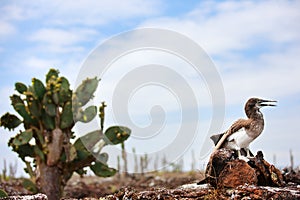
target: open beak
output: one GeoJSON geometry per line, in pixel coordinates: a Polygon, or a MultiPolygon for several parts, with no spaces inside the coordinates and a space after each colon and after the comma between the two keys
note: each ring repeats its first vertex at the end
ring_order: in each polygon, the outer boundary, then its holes
{"type": "Polygon", "coordinates": [[[277,105],[273,103],[275,103],[278,101],[270,100],[261,100],[259,103],[260,106],[275,106],[277,105]]]}

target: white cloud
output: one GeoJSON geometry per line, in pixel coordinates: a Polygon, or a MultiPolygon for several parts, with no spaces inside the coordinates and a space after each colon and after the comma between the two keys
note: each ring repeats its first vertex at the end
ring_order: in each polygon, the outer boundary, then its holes
{"type": "Polygon", "coordinates": [[[15,27],[11,24],[5,21],[1,20],[0,21],[0,40],[2,40],[8,36],[9,36],[15,33],[16,31],[15,27]]]}
{"type": "Polygon", "coordinates": [[[80,43],[90,41],[93,36],[97,34],[98,33],[94,30],[90,29],[78,29],[70,30],[62,29],[48,28],[45,28],[38,30],[31,35],[30,34],[29,40],[32,41],[36,42],[40,45],[40,49],[44,51],[51,52],[60,53],[84,51],[84,47],[80,45],[80,43]]]}
{"type": "Polygon", "coordinates": [[[31,34],[30,39],[33,41],[38,41],[53,44],[68,45],[75,44],[82,41],[82,40],[87,39],[89,35],[93,35],[97,32],[90,30],[79,30],[70,31],[63,29],[56,29],[44,28],[46,29],[41,29],[36,32],[32,35],[31,34]]]}
{"type": "Polygon", "coordinates": [[[110,23],[113,21],[117,21],[131,19],[137,17],[149,16],[154,15],[160,12],[162,7],[159,0],[147,1],[139,0],[123,1],[101,0],[103,1],[84,0],[80,0],[75,2],[70,0],[63,1],[55,0],[53,1],[44,1],[43,3],[34,1],[29,1],[19,2],[19,7],[15,8],[15,10],[20,9],[22,10],[22,16],[25,18],[44,18],[46,22],[53,24],[60,25],[66,25],[70,24],[77,25],[101,25],[110,23]]]}
{"type": "MultiPolygon", "coordinates": [[[[66,77],[69,81],[71,85],[72,90],[73,89],[76,78],[78,75],[80,67],[81,60],[82,59],[77,57],[73,57],[69,59],[63,59],[47,58],[31,56],[26,59],[21,63],[17,63],[20,65],[22,64],[23,68],[22,69],[18,68],[14,70],[16,74],[22,74],[22,80],[25,82],[30,83],[30,81],[32,77],[36,77],[42,80],[43,80],[43,78],[50,68],[58,69],[60,71],[60,75],[66,77]],[[24,68],[28,70],[24,71],[24,68]]],[[[21,81],[19,80],[14,80],[17,81],[21,81]]]]}
{"type": "Polygon", "coordinates": [[[300,2],[296,1],[277,1],[241,2],[237,1],[231,2],[224,2],[204,3],[199,5],[195,10],[186,15],[181,18],[161,18],[151,19],[140,26],[150,26],[168,28],[184,33],[196,41],[207,50],[210,55],[222,55],[226,52],[246,49],[255,46],[259,42],[270,43],[268,42],[283,43],[292,42],[300,39],[299,34],[299,25],[300,13],[298,12],[300,7],[300,2]]]}
{"type": "Polygon", "coordinates": [[[257,2],[247,1],[227,1],[223,2],[208,2],[202,3],[195,9],[180,18],[172,18],[168,17],[152,19],[145,22],[140,26],[151,26],[171,29],[187,35],[207,50],[208,54],[214,57],[222,77],[228,104],[239,103],[242,99],[246,99],[251,95],[276,97],[286,95],[296,94],[300,91],[298,75],[300,73],[298,65],[299,65],[300,28],[299,24],[300,16],[300,2],[296,1],[261,1],[257,2]]]}
{"type": "Polygon", "coordinates": [[[13,110],[12,106],[11,106],[9,98],[14,92],[14,86],[2,86],[0,89],[0,96],[2,97],[2,101],[0,105],[0,115],[4,114],[4,113],[9,111],[10,112],[14,111],[13,110]]]}
{"type": "MultiPolygon", "coordinates": [[[[247,58],[243,59],[229,61],[229,63],[225,63],[225,65],[230,64],[233,69],[227,72],[226,71],[222,73],[222,77],[228,102],[229,103],[239,103],[242,99],[246,99],[250,96],[255,96],[269,98],[277,98],[284,97],[295,94],[299,94],[300,90],[300,82],[299,78],[300,71],[298,57],[300,52],[300,48],[291,48],[283,52],[273,52],[261,55],[257,60],[248,60],[247,58]]],[[[219,62],[220,67],[222,67],[222,62],[219,62]]]]}
{"type": "MultiPolygon", "coordinates": [[[[163,7],[159,0],[147,1],[138,0],[118,2],[109,0],[99,1],[65,1],[43,1],[43,3],[29,0],[17,4],[7,3],[0,7],[0,40],[5,36],[9,36],[13,33],[20,31],[28,38],[27,33],[32,34],[29,41],[41,42],[41,46],[39,46],[38,51],[61,53],[78,52],[84,51],[84,45],[77,43],[92,41],[99,41],[100,33],[95,30],[96,26],[106,25],[115,27],[129,25],[126,23],[133,23],[127,20],[140,20],[146,17],[152,16],[160,13],[163,7]],[[33,26],[28,26],[25,31],[15,24],[26,22],[34,24],[33,26]],[[34,30],[35,26],[40,28],[40,30],[34,30]],[[31,33],[33,29],[35,32],[31,33]],[[94,38],[96,36],[99,38],[94,38]]],[[[24,42],[19,45],[23,46],[24,42]]]]}
{"type": "Polygon", "coordinates": [[[24,61],[24,66],[26,66],[26,68],[32,70],[30,71],[34,70],[32,71],[43,69],[47,69],[58,64],[60,62],[57,60],[48,60],[35,57],[29,57],[28,59],[24,61]]]}
{"type": "Polygon", "coordinates": [[[12,35],[17,32],[17,28],[15,26],[13,22],[16,20],[18,20],[22,19],[22,9],[18,7],[15,5],[11,5],[7,4],[9,5],[4,5],[0,7],[0,40],[2,40],[2,39],[12,35]]]}
{"type": "Polygon", "coordinates": [[[61,23],[56,19],[64,19],[64,23],[86,24],[90,25],[94,25],[105,24],[112,21],[126,19],[141,16],[147,16],[155,14],[159,11],[157,10],[159,1],[143,1],[139,0],[127,1],[113,1],[109,0],[99,1],[90,1],[65,1],[57,6],[54,15],[54,23],[61,23]]]}
{"type": "MultiPolygon", "coordinates": [[[[32,14],[38,10],[34,9],[30,9],[26,6],[24,6],[24,2],[18,2],[18,4],[15,4],[6,2],[6,4],[2,5],[0,8],[1,14],[0,12],[1,19],[3,19],[9,21],[15,21],[29,19],[32,15],[32,14]]],[[[27,2],[28,4],[28,1],[27,2]]]]}

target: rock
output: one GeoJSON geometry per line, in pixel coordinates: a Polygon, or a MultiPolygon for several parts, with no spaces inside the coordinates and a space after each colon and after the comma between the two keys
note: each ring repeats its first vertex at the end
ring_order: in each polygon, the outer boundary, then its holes
{"type": "Polygon", "coordinates": [[[300,199],[300,190],[294,187],[276,187],[262,186],[244,185],[236,188],[230,191],[231,192],[227,191],[228,194],[231,194],[230,199],[236,200],[243,199],[260,199],[258,200],[265,199],[289,199],[291,200],[300,199]]]}
{"type": "Polygon", "coordinates": [[[206,170],[206,178],[198,184],[206,183],[210,183],[213,187],[222,188],[234,188],[238,186],[247,184],[261,186],[283,186],[284,184],[283,177],[280,171],[274,166],[265,161],[263,157],[263,154],[260,150],[255,157],[249,158],[248,162],[238,159],[235,151],[223,148],[214,152],[211,156],[208,164],[206,170]]]}
{"type": "Polygon", "coordinates": [[[288,199],[292,200],[296,199],[300,199],[300,189],[293,187],[277,187],[261,186],[247,185],[243,185],[235,188],[225,189],[214,189],[209,187],[205,188],[182,188],[182,187],[174,189],[158,188],[149,188],[143,191],[135,191],[134,188],[122,188],[118,193],[101,198],[101,200],[117,200],[122,199],[141,200],[139,199],[148,200],[165,200],[182,199],[186,200],[211,199],[230,199],[234,200],[247,199],[255,200],[270,199],[288,199]]]}
{"type": "Polygon", "coordinates": [[[256,174],[258,179],[258,185],[263,186],[275,186],[277,187],[282,186],[285,184],[280,170],[275,167],[275,166],[270,164],[266,161],[265,161],[263,157],[263,153],[260,151],[258,151],[256,156],[253,159],[252,157],[248,163],[248,164],[256,170],[256,174]]]}
{"type": "Polygon", "coordinates": [[[236,159],[236,156],[234,151],[232,150],[222,148],[212,154],[209,161],[207,165],[205,174],[206,178],[202,181],[198,183],[200,184],[205,183],[209,183],[214,187],[218,186],[217,185],[218,180],[217,179],[224,168],[227,164],[229,162],[236,159]]]}
{"type": "Polygon", "coordinates": [[[39,193],[34,195],[29,195],[11,196],[4,198],[0,198],[0,199],[11,200],[48,200],[47,196],[44,194],[39,193]]]}
{"type": "Polygon", "coordinates": [[[300,185],[300,170],[296,171],[292,169],[288,168],[284,168],[283,170],[283,174],[285,182],[291,184],[295,184],[300,185]]]}
{"type": "Polygon", "coordinates": [[[253,185],[257,185],[258,182],[255,170],[244,161],[242,160],[234,160],[229,162],[228,162],[219,175],[219,177],[217,183],[217,187],[220,188],[225,187],[234,188],[241,185],[248,184],[253,185]]]}

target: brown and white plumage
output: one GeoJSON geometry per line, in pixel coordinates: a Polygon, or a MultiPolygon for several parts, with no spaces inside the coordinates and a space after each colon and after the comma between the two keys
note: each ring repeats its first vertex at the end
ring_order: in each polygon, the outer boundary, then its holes
{"type": "Polygon", "coordinates": [[[276,106],[270,103],[277,101],[265,100],[257,98],[250,98],[245,105],[245,111],[248,119],[240,119],[233,123],[228,130],[224,133],[211,136],[211,138],[214,142],[216,146],[215,145],[215,150],[220,148],[224,148],[233,149],[238,151],[238,156],[241,157],[241,150],[245,149],[248,157],[250,157],[249,144],[259,136],[262,132],[264,128],[264,120],[263,115],[260,111],[260,108],[264,106],[276,106]]]}

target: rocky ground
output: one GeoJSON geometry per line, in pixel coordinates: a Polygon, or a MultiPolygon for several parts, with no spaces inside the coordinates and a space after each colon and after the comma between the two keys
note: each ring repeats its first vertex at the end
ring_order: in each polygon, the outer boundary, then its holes
{"type": "MultiPolygon", "coordinates": [[[[89,176],[79,177],[78,175],[74,175],[69,181],[65,188],[64,195],[63,199],[80,199],[88,197],[91,198],[97,198],[104,197],[108,195],[116,194],[120,195],[122,191],[129,190],[133,191],[138,192],[160,188],[169,189],[173,189],[181,185],[189,183],[195,183],[203,178],[203,174],[199,172],[189,172],[185,173],[181,172],[176,173],[174,172],[158,172],[142,175],[130,175],[126,176],[122,175],[117,175],[113,177],[107,178],[102,178],[94,176],[89,176]]],[[[32,194],[31,192],[25,189],[22,184],[22,179],[10,179],[12,180],[4,181],[0,182],[0,188],[6,191],[9,196],[26,195],[32,194]]]]}
{"type": "MultiPolygon", "coordinates": [[[[79,176],[72,177],[65,189],[65,193],[63,199],[107,199],[111,200],[124,199],[183,199],[187,200],[191,199],[300,199],[300,172],[291,171],[286,169],[284,173],[284,177],[287,184],[281,187],[257,186],[244,184],[245,185],[234,188],[217,188],[210,187],[206,184],[198,185],[196,183],[203,178],[203,173],[197,172],[182,173],[166,172],[146,174],[142,176],[136,176],[120,177],[116,176],[111,178],[87,177],[80,178],[79,176]]],[[[16,179],[0,183],[0,188],[5,190],[10,195],[22,195],[31,194],[29,191],[24,189],[20,180],[16,179]]]]}
{"type": "Polygon", "coordinates": [[[87,196],[97,198],[102,197],[113,194],[117,195],[121,195],[122,192],[130,191],[139,192],[156,189],[174,189],[181,185],[191,183],[195,183],[203,178],[203,174],[194,172],[185,173],[161,172],[159,173],[153,173],[142,175],[120,176],[122,177],[117,176],[110,178],[103,179],[96,177],[86,177],[82,179],[77,177],[73,177],[65,189],[65,199],[68,197],[82,198],[87,196]]]}

